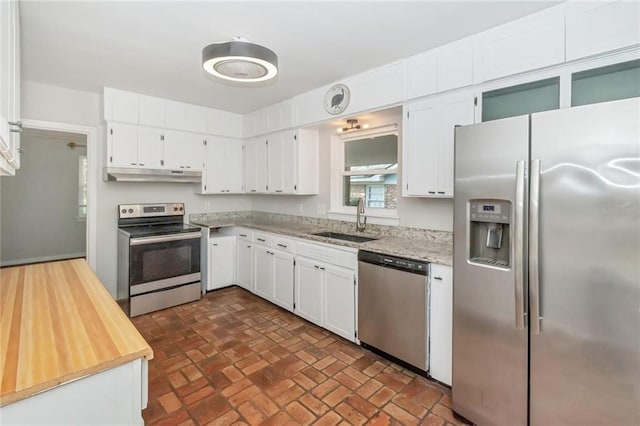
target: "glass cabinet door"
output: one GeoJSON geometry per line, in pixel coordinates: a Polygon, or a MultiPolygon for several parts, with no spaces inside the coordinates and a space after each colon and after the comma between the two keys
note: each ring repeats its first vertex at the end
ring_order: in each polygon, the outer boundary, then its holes
{"type": "Polygon", "coordinates": [[[583,71],[572,74],[571,101],[571,106],[576,106],[623,99],[640,96],[640,59],[631,61],[583,71]]]}
{"type": "Polygon", "coordinates": [[[489,91],[482,93],[482,122],[543,111],[558,109],[560,100],[560,77],[555,77],[546,79],[489,91]]]}

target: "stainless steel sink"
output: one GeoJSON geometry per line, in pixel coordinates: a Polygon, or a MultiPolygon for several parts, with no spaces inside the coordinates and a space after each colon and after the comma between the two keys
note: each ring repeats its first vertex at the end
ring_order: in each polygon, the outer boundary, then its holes
{"type": "Polygon", "coordinates": [[[320,232],[312,234],[311,235],[319,236],[324,237],[352,242],[361,243],[370,241],[377,240],[377,238],[366,237],[362,236],[347,234],[332,232],[327,231],[325,232],[320,232]]]}

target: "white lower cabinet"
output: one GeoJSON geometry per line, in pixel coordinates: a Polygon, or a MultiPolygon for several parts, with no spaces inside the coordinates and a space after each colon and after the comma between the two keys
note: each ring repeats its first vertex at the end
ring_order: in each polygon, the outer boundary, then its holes
{"type": "Polygon", "coordinates": [[[212,290],[235,284],[234,283],[235,245],[235,236],[223,236],[210,239],[210,246],[209,275],[207,283],[207,290],[212,290]]]}
{"type": "Polygon", "coordinates": [[[296,261],[295,290],[295,305],[294,312],[305,319],[317,325],[322,325],[322,285],[323,275],[318,262],[309,259],[298,257],[296,261]]]}
{"type": "Polygon", "coordinates": [[[327,329],[351,341],[355,341],[355,292],[356,284],[355,271],[328,265],[321,267],[324,275],[323,316],[322,326],[327,329]]]}
{"type": "Polygon", "coordinates": [[[348,269],[335,266],[309,259],[298,257],[296,261],[296,301],[294,313],[351,341],[355,341],[355,287],[356,279],[355,270],[348,269]]]}
{"type": "Polygon", "coordinates": [[[293,311],[294,277],[294,256],[288,253],[275,250],[256,244],[253,248],[253,257],[254,265],[253,272],[255,279],[254,293],[279,306],[290,311],[293,311]]]}
{"type": "Polygon", "coordinates": [[[273,260],[274,275],[274,291],[273,302],[281,307],[290,311],[293,311],[294,296],[294,256],[288,253],[275,251],[270,252],[273,260]]]}
{"type": "Polygon", "coordinates": [[[449,385],[451,384],[452,366],[452,302],[453,296],[452,269],[450,266],[446,266],[435,264],[430,264],[430,319],[429,323],[430,329],[430,375],[435,379],[449,385]]]}
{"type": "Polygon", "coordinates": [[[254,265],[253,270],[255,282],[254,293],[270,301],[273,301],[274,289],[274,272],[273,261],[269,249],[265,247],[257,245],[253,247],[253,259],[254,265]]]}
{"type": "Polygon", "coordinates": [[[252,243],[238,239],[237,241],[236,258],[236,283],[240,286],[250,291],[254,291],[253,286],[253,256],[252,243]]]}

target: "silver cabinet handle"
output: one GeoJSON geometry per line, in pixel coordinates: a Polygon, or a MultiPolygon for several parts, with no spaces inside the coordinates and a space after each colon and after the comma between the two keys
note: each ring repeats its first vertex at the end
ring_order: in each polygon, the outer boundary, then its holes
{"type": "Polygon", "coordinates": [[[24,127],[23,126],[23,123],[20,121],[8,121],[8,125],[12,126],[16,126],[20,128],[24,127]]]}
{"type": "Polygon", "coordinates": [[[247,234],[239,234],[239,236],[243,237],[247,237],[247,234]]]}
{"type": "Polygon", "coordinates": [[[257,238],[258,241],[262,242],[266,242],[266,240],[265,239],[257,238]]]}
{"type": "Polygon", "coordinates": [[[277,245],[278,247],[287,248],[287,245],[282,244],[278,243],[277,245]]]}
{"type": "Polygon", "coordinates": [[[525,209],[524,202],[525,201],[526,167],[525,161],[518,161],[516,167],[516,184],[515,207],[514,251],[515,299],[515,321],[517,329],[524,329],[524,270],[523,266],[524,262],[524,213],[525,209]]]}
{"type": "Polygon", "coordinates": [[[434,276],[433,278],[436,280],[440,280],[441,282],[442,278],[443,277],[438,277],[434,276]]]}
{"type": "Polygon", "coordinates": [[[531,171],[529,224],[529,300],[530,306],[529,323],[533,334],[540,334],[541,330],[540,320],[539,267],[539,202],[540,176],[541,164],[540,160],[533,160],[531,171]]]}
{"type": "Polygon", "coordinates": [[[23,129],[21,127],[19,128],[12,128],[8,130],[12,133],[22,133],[23,129]]]}

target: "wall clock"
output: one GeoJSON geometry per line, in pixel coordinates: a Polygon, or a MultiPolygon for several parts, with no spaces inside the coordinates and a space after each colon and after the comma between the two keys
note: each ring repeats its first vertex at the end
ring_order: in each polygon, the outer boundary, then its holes
{"type": "Polygon", "coordinates": [[[347,107],[349,103],[350,99],[350,90],[346,85],[342,84],[336,84],[329,89],[325,95],[324,102],[324,107],[326,111],[330,114],[335,115],[342,113],[347,107]]]}

